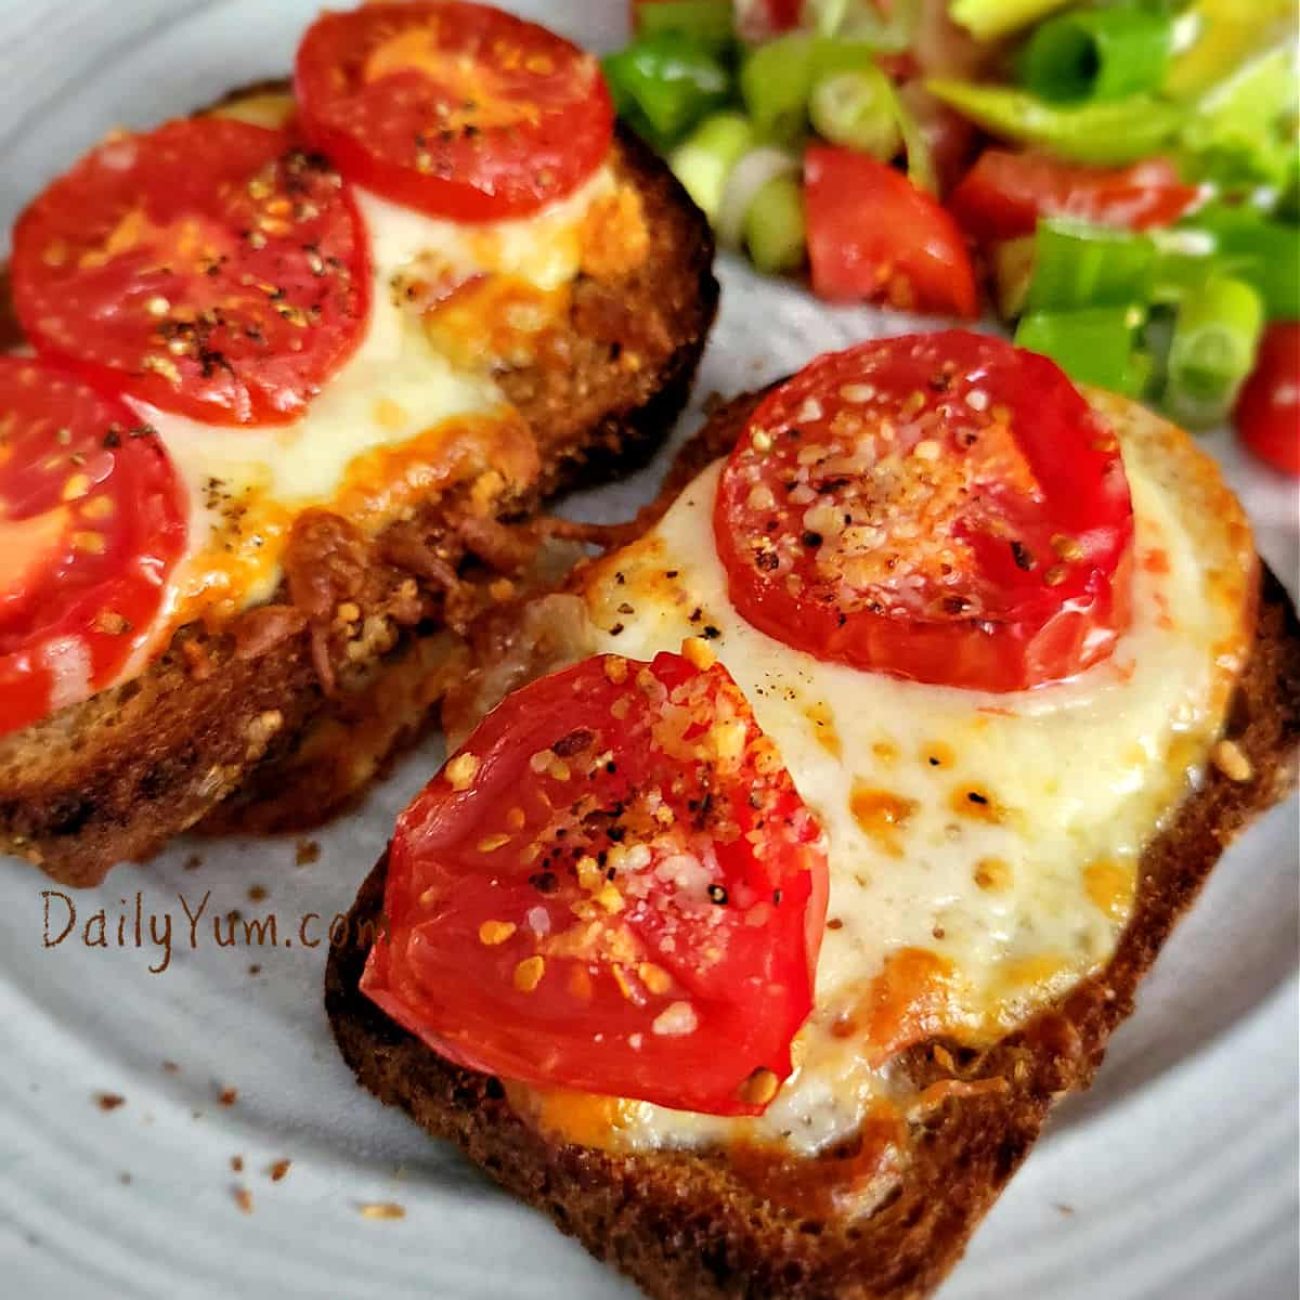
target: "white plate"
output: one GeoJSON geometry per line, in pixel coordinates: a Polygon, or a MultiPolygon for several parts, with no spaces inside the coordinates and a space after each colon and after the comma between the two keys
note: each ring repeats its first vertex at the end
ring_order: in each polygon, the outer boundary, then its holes
{"type": "MultiPolygon", "coordinates": [[[[75,932],[49,947],[68,910],[31,868],[0,861],[0,1293],[15,1297],[430,1297],[446,1300],[623,1296],[631,1290],[406,1122],[359,1091],[333,1048],[320,1002],[324,947],[304,947],[298,921],[309,913],[308,940],[348,906],[398,810],[438,760],[434,745],[406,762],[358,814],[320,834],[321,860],[299,868],[292,840],[182,845],[145,869],[119,868],[102,888],[74,895],[75,932]],[[209,924],[232,910],[278,917],[278,946],[217,948],[209,924]],[[144,917],[172,918],[171,966],[154,975],[159,949],[133,946],[136,896],[144,917]],[[367,1220],[358,1207],[391,1200],[406,1207],[403,1221],[367,1220]],[[87,947],[81,936],[103,908],[107,947],[87,947]],[[184,912],[208,896],[196,948],[184,912]],[[281,1157],[293,1160],[287,1176],[273,1183],[266,1169],[281,1157]],[[252,1192],[252,1214],[237,1209],[235,1187],[252,1192]],[[95,1103],[100,1092],[126,1098],[111,1112],[95,1103]]],[[[1091,1094],[1070,1103],[984,1227],[943,1293],[945,1298],[1293,1298],[1297,1292],[1297,815],[1294,801],[1257,826],[1227,857],[1163,959],[1091,1094]]],[[[112,123],[145,124],[204,102],[238,83],[283,72],[313,3],[0,2],[0,220],[6,223],[29,195],[112,123]]],[[[833,345],[898,329],[903,319],[869,311],[827,312],[797,291],[765,283],[737,264],[723,263],[724,309],[697,388],[700,396],[750,387],[833,345]]],[[[1261,528],[1260,546],[1295,589],[1297,536],[1295,489],[1236,457],[1227,438],[1214,442],[1261,528]]],[[[623,0],[540,1],[519,7],[597,46],[622,36],[623,0]]],[[[652,489],[654,469],[631,485],[585,498],[586,512],[621,518],[652,489]]]]}

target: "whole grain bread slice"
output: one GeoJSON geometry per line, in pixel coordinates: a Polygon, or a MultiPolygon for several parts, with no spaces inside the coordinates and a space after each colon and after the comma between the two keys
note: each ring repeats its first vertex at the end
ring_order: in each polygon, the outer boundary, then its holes
{"type": "MultiPolygon", "coordinates": [[[[330,951],[324,1001],[335,1039],[360,1082],[384,1102],[402,1107],[432,1136],[450,1140],[507,1190],[551,1216],[559,1227],[661,1300],[742,1296],[750,1300],[898,1300],[930,1294],[959,1259],[973,1230],[1032,1146],[1055,1099],[1090,1084],[1114,1027],[1131,1013],[1138,984],[1226,846],[1249,821],[1293,789],[1300,736],[1300,624],[1282,584],[1261,565],[1255,638],[1229,708],[1224,737],[1236,747],[1226,771],[1214,765],[1142,855],[1134,913],[1109,964],[992,1048],[978,1050],[935,1040],[910,1050],[900,1062],[926,1104],[909,1114],[905,1171],[891,1196],[862,1218],[837,1210],[833,1190],[850,1182],[859,1148],[852,1142],[812,1160],[739,1161],[725,1150],[624,1154],[552,1140],[514,1110],[500,1080],[453,1066],[397,1025],[358,991],[365,958],[381,923],[386,861],[380,860],[360,891],[347,927],[348,943],[330,951]]],[[[730,446],[756,398],[730,403],[678,457],[661,497],[622,532],[628,541],[647,528],[703,466],[730,446]]],[[[479,655],[493,654],[492,639],[513,636],[504,611],[481,625],[479,655]]],[[[464,719],[448,717],[451,730],[464,729],[464,719]]]]}
{"type": "MultiPolygon", "coordinates": [[[[448,461],[442,483],[416,516],[368,539],[339,517],[316,511],[298,521],[285,561],[286,581],[270,606],[250,611],[218,634],[197,625],[182,629],[164,655],[137,678],[0,740],[0,850],[26,858],[66,885],[92,886],[119,860],[146,858],[242,788],[245,797],[215,829],[272,829],[319,820],[352,797],[399,744],[417,735],[439,692],[442,641],[432,640],[445,627],[460,629],[534,570],[540,535],[531,520],[546,499],[569,487],[595,483],[643,464],[669,429],[685,400],[718,303],[709,225],[663,163],[631,133],[619,130],[613,153],[614,170],[639,195],[650,240],[645,260],[632,271],[579,277],[564,328],[553,332],[536,363],[503,370],[495,377],[532,432],[525,441],[463,447],[448,461]]],[[[284,89],[270,82],[235,93],[244,96],[284,89]]],[[[0,335],[0,348],[21,341],[0,335]]]]}

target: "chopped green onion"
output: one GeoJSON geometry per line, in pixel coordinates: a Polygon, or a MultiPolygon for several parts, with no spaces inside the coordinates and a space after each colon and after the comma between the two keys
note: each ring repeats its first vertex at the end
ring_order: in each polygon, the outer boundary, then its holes
{"type": "Polygon", "coordinates": [[[795,156],[773,146],[762,146],[752,150],[736,163],[726,181],[718,211],[716,226],[719,242],[726,247],[739,247],[744,239],[746,218],[758,193],[774,178],[798,176],[801,162],[795,156]]]}
{"type": "Polygon", "coordinates": [[[776,143],[791,143],[803,132],[807,119],[807,108],[816,72],[815,59],[816,43],[813,37],[802,33],[792,33],[758,46],[745,59],[740,71],[740,90],[745,105],[761,138],[776,143]]]}
{"type": "Polygon", "coordinates": [[[1075,381],[1094,385],[1126,396],[1137,397],[1142,393],[1150,376],[1150,363],[1137,350],[1137,333],[1145,318],[1144,308],[1134,305],[1094,307],[1070,311],[1029,313],[1022,318],[1015,336],[1017,345],[1050,357],[1075,381]]]}
{"type": "MultiPolygon", "coordinates": [[[[906,105],[893,82],[876,65],[874,47],[860,40],[817,40],[813,50],[814,84],[812,94],[841,74],[855,73],[871,80],[872,93],[888,104],[907,156],[907,180],[928,194],[938,194],[939,186],[926,134],[906,105]]],[[[836,129],[837,123],[828,120],[838,109],[826,104],[814,105],[810,97],[809,112],[819,114],[813,121],[813,126],[833,144],[842,143],[826,131],[836,129]]],[[[866,148],[866,152],[875,153],[874,149],[846,142],[852,148],[866,148]]],[[[896,146],[888,155],[875,155],[892,157],[898,151],[896,146]]]]}
{"type": "Polygon", "coordinates": [[[1074,12],[1055,17],[1034,30],[1020,58],[1020,79],[1029,91],[1050,102],[1067,103],[1107,101],[1157,89],[1164,79],[1172,45],[1173,25],[1169,16],[1138,8],[1113,8],[1074,12]]]}
{"type": "Polygon", "coordinates": [[[941,79],[928,81],[925,85],[936,97],[994,135],[1047,149],[1066,160],[1106,165],[1135,162],[1158,152],[1181,128],[1187,115],[1184,109],[1146,96],[1132,96],[1122,100],[1069,107],[1053,106],[1022,90],[941,79]]]}
{"type": "Polygon", "coordinates": [[[706,48],[674,32],[643,37],[621,51],[606,57],[602,65],[618,111],[635,129],[661,149],[669,147],[706,114],[724,105],[729,96],[732,78],[720,60],[706,48]]]}
{"type": "Polygon", "coordinates": [[[793,175],[778,175],[767,181],[754,196],[745,219],[745,241],[754,264],[762,273],[775,274],[793,271],[803,265],[806,257],[806,228],[801,184],[793,175]]]}
{"type": "Polygon", "coordinates": [[[1250,283],[1261,296],[1269,319],[1300,319],[1300,229],[1293,225],[1268,218],[1248,205],[1232,206],[1222,204],[1204,209],[1179,227],[1179,232],[1202,232],[1213,240],[1215,266],[1220,272],[1250,283]]]}
{"type": "Polygon", "coordinates": [[[996,39],[1035,23],[1054,11],[1067,5],[1072,0],[951,0],[950,15],[955,22],[968,30],[978,39],[984,41],[996,39]]]}
{"type": "Polygon", "coordinates": [[[900,53],[910,47],[921,19],[921,0],[892,0],[887,18],[874,0],[805,0],[804,24],[811,24],[819,36],[854,39],[866,43],[877,53],[900,53]]]}
{"type": "Polygon", "coordinates": [[[1224,187],[1244,189],[1259,185],[1284,186],[1289,179],[1296,160],[1295,120],[1300,102],[1300,80],[1297,71],[1293,38],[1241,65],[1199,100],[1179,140],[1185,171],[1193,177],[1214,180],[1224,187]]]}
{"type": "Polygon", "coordinates": [[[810,117],[814,129],[830,143],[861,150],[882,161],[889,161],[899,153],[903,143],[898,117],[898,102],[891,82],[879,68],[870,65],[857,71],[842,72],[823,77],[814,85],[810,101],[810,117]]]}
{"type": "Polygon", "coordinates": [[[753,127],[747,118],[738,112],[725,112],[708,117],[669,157],[670,167],[698,207],[716,224],[726,182],[737,161],[752,148],[754,141],[753,127]]]}
{"type": "Polygon", "coordinates": [[[1156,304],[1175,304],[1204,281],[1212,264],[1217,245],[1212,235],[1204,231],[1176,229],[1150,231],[1149,237],[1156,254],[1152,275],[1151,299],[1156,304]]]}
{"type": "Polygon", "coordinates": [[[734,42],[734,32],[731,0],[656,0],[656,3],[638,5],[635,10],[636,26],[639,35],[657,35],[671,32],[684,35],[712,49],[726,49],[734,42]]]}
{"type": "Polygon", "coordinates": [[[1168,375],[1164,403],[1170,414],[1192,427],[1209,427],[1223,420],[1231,410],[1241,387],[1253,368],[1264,321],[1263,304],[1257,292],[1243,281],[1215,276],[1183,299],[1176,321],[1168,357],[1168,375]]]}
{"type": "Polygon", "coordinates": [[[854,4],[854,0],[805,0],[803,19],[805,25],[810,23],[817,34],[823,37],[833,37],[840,32],[854,4]]]}
{"type": "Polygon", "coordinates": [[[1046,219],[1039,222],[1035,235],[1034,270],[1025,305],[1029,312],[1070,310],[1083,307],[1121,306],[1150,299],[1156,256],[1155,245],[1144,235],[1058,219],[1046,219]]]}
{"type": "Polygon", "coordinates": [[[1033,275],[1036,238],[1031,235],[1000,242],[993,247],[989,254],[993,276],[996,303],[1000,317],[1008,322],[1022,315],[1033,275]]]}

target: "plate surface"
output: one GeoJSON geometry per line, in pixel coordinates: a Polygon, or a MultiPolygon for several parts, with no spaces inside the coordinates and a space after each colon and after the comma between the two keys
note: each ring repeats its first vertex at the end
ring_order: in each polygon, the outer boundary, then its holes
{"type": "MultiPolygon", "coordinates": [[[[13,1297],[435,1297],[445,1300],[629,1297],[633,1291],[356,1086],[329,1038],[319,995],[328,927],[378,853],[396,813],[439,761],[436,742],[406,761],[357,814],[314,837],[320,859],[301,866],[295,840],[182,844],[144,870],[122,867],[96,890],[66,896],[29,868],[0,859],[0,1277],[13,1297]],[[221,946],[230,912],[276,921],[275,938],[221,946]],[[361,1206],[400,1202],[404,1220],[374,1221],[361,1206]],[[237,1188],[251,1192],[251,1214],[236,1205],[237,1188]],[[282,1159],[293,1163],[278,1182],[268,1172],[282,1159]],[[101,1094],[125,1099],[104,1110],[101,1094]]],[[[1067,1104],[942,1293],[945,1299],[1289,1299],[1297,1294],[1297,807],[1292,799],[1235,845],[1167,951],[1091,1093],[1067,1104]]],[[[0,217],[5,227],[26,198],[113,123],[146,124],[210,100],[231,86],[284,72],[313,3],[31,2],[0,0],[0,217]]],[[[707,394],[751,387],[830,347],[908,326],[908,318],[865,310],[833,312],[724,260],[724,306],[681,437],[707,394]]],[[[1295,489],[1240,458],[1227,436],[1210,440],[1257,522],[1261,549],[1295,593],[1298,539],[1295,489]]],[[[621,38],[625,6],[615,0],[538,0],[513,6],[599,47],[621,38]]],[[[650,494],[663,462],[632,482],[574,503],[587,517],[623,518],[650,494]]]]}

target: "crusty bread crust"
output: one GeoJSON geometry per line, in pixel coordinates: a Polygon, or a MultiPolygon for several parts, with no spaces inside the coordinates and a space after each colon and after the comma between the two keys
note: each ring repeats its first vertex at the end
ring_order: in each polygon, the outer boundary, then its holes
{"type": "MultiPolygon", "coordinates": [[[[220,635],[184,628],[167,654],[137,679],[0,740],[0,851],[28,858],[64,885],[95,885],[116,861],[147,858],[242,787],[241,804],[222,817],[218,829],[278,829],[321,819],[350,799],[400,745],[420,733],[436,699],[436,682],[414,680],[423,640],[446,626],[462,627],[496,597],[494,579],[526,569],[538,538],[528,523],[547,496],[637,467],[651,455],[684,404],[718,303],[709,226],[662,162],[629,132],[619,131],[614,154],[616,171],[640,193],[650,239],[649,257],[636,271],[606,280],[579,279],[566,329],[555,332],[541,364],[500,374],[500,383],[533,432],[531,446],[469,455],[415,520],[368,543],[344,527],[330,545],[350,557],[309,622],[286,614],[273,641],[253,617],[220,635]],[[329,741],[366,708],[403,700],[359,735],[346,764],[329,741]],[[328,624],[333,609],[351,602],[363,616],[351,632],[328,624]]],[[[295,600],[291,589],[276,598],[281,607],[295,600]]],[[[0,347],[17,341],[0,333],[0,347]]]]}
{"type": "MultiPolygon", "coordinates": [[[[358,982],[383,903],[385,863],[381,860],[360,891],[348,929],[355,942],[330,952],[324,1002],[339,1047],[361,1082],[386,1103],[399,1105],[433,1136],[449,1139],[509,1191],[552,1216],[558,1226],[662,1300],[723,1297],[805,1300],[900,1300],[930,1294],[960,1257],[973,1230],[1035,1141],[1052,1104],[1064,1091],[1085,1088],[1100,1065],[1110,1033],[1131,1012],[1137,985],[1229,841],[1254,817],[1293,789],[1300,736],[1300,625],[1284,589],[1262,568],[1255,639],[1230,707],[1225,735],[1237,743],[1252,767],[1248,781],[1234,781],[1214,767],[1143,855],[1135,911],[1110,964],[1012,1035],[984,1052],[936,1041],[909,1051],[904,1062],[919,1089],[947,1080],[993,1084],[949,1095],[912,1122],[910,1159],[897,1193],[863,1219],[827,1213],[825,1204],[781,1194],[781,1177],[755,1181],[723,1151],[621,1154],[552,1141],[514,1112],[499,1080],[452,1066],[390,1019],[359,992],[358,982]]],[[[681,454],[662,496],[628,531],[629,538],[643,530],[699,469],[730,445],[756,397],[729,404],[681,454]]],[[[818,1159],[828,1185],[837,1182],[837,1161],[853,1158],[852,1148],[818,1159]]],[[[808,1186],[807,1167],[784,1185],[808,1186]]]]}

